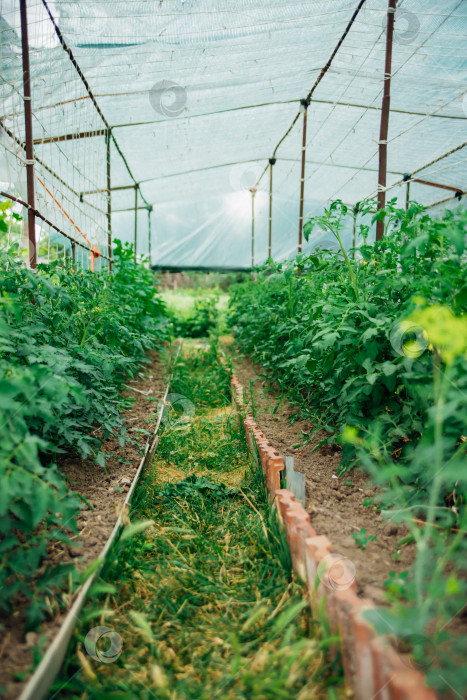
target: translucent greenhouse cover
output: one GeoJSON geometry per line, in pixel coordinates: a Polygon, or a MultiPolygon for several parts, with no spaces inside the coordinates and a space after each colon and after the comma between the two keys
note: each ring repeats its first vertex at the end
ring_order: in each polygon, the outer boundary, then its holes
{"type": "MultiPolygon", "coordinates": [[[[73,236],[79,227],[96,245],[106,245],[107,165],[104,123],[55,31],[47,6],[115,137],[110,149],[112,236],[133,241],[135,224],[135,182],[139,184],[137,219],[138,254],[147,254],[150,221],[152,264],[165,266],[247,268],[251,263],[251,187],[257,183],[276,147],[298,113],[301,98],[305,98],[341,38],[358,4],[356,0],[54,0],[27,0],[28,13],[36,171],[42,182],[36,185],[36,207],[73,236]],[[98,131],[86,138],[52,141],[52,137],[98,131]]],[[[402,206],[407,195],[403,175],[417,171],[417,178],[453,187],[450,191],[412,182],[409,197],[427,205],[466,190],[467,154],[464,144],[467,113],[467,1],[455,0],[399,0],[395,15],[389,124],[387,182],[387,198],[395,196],[402,206]],[[428,165],[452,150],[453,154],[428,165]]],[[[305,184],[305,221],[337,197],[350,205],[377,193],[379,135],[385,59],[387,0],[366,0],[315,93],[308,109],[305,184]]],[[[1,38],[2,118],[0,184],[26,198],[25,159],[18,142],[24,141],[19,0],[1,0],[1,38]]],[[[272,251],[275,259],[293,256],[297,251],[302,127],[301,117],[277,151],[273,168],[272,251]]],[[[254,263],[263,263],[268,255],[269,171],[264,172],[255,199],[254,263]]],[[[330,238],[319,231],[304,247],[305,252],[330,238]]],[[[351,245],[351,222],[345,240],[351,245]]],[[[442,206],[459,206],[458,199],[442,206]]]]}

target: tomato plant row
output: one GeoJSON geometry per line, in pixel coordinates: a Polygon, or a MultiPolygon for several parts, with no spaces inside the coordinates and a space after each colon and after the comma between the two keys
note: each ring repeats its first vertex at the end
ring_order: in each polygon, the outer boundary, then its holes
{"type": "MultiPolygon", "coordinates": [[[[304,230],[308,236],[316,225],[335,236],[339,253],[320,252],[277,265],[270,262],[253,280],[239,285],[233,294],[230,314],[238,343],[295,399],[303,416],[328,435],[321,442],[338,443],[342,448],[341,473],[360,465],[382,489],[380,506],[394,521],[405,524],[418,552],[412,569],[399,577],[390,576],[386,584],[392,607],[374,618],[381,631],[419,638],[418,653],[426,659],[427,646],[436,647],[436,666],[443,666],[444,676],[455,687],[467,684],[458,662],[459,653],[467,645],[467,636],[457,638],[455,654],[444,628],[462,609],[465,598],[466,511],[467,359],[467,294],[465,236],[467,212],[446,213],[443,219],[432,220],[417,203],[411,203],[407,212],[396,207],[394,200],[385,208],[386,238],[374,245],[367,241],[374,207],[360,208],[360,231],[364,240],[354,257],[341,246],[341,232],[350,213],[341,202],[334,202],[323,215],[309,221],[304,230]]],[[[445,690],[438,674],[432,681],[445,690]]]]}
{"type": "Polygon", "coordinates": [[[70,264],[39,265],[35,272],[25,268],[4,252],[0,258],[0,420],[2,438],[0,445],[0,606],[7,611],[20,591],[31,599],[27,611],[28,625],[33,628],[42,617],[46,591],[65,577],[71,567],[41,568],[41,576],[36,575],[51,541],[70,542],[69,535],[76,531],[75,517],[80,503],[67,486],[55,463],[57,454],[65,451],[92,458],[101,466],[105,466],[105,455],[100,449],[101,440],[93,435],[92,428],[102,428],[104,438],[113,432],[123,445],[126,431],[121,417],[122,399],[119,393],[125,377],[138,371],[146,351],[165,339],[170,332],[165,306],[155,292],[152,273],[141,265],[134,266],[131,250],[116,242],[114,274],[79,271],[75,274],[70,264]]]}

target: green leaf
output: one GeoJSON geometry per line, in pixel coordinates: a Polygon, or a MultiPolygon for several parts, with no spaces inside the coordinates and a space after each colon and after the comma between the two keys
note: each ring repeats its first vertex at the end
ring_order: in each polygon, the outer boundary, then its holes
{"type": "Polygon", "coordinates": [[[144,531],[155,524],[153,520],[145,520],[143,521],[136,522],[126,526],[121,534],[120,541],[125,541],[144,531]]]}
{"type": "Polygon", "coordinates": [[[385,361],[384,363],[380,365],[380,368],[384,374],[384,375],[389,376],[390,376],[396,372],[398,368],[398,365],[389,361],[385,361]]]}
{"type": "Polygon", "coordinates": [[[375,382],[379,375],[379,373],[371,373],[373,374],[368,374],[366,377],[367,380],[370,385],[374,385],[375,382]]]}
{"type": "Polygon", "coordinates": [[[151,626],[144,614],[135,610],[128,612],[135,626],[142,632],[145,639],[150,643],[154,641],[154,635],[152,631],[151,626]]]}

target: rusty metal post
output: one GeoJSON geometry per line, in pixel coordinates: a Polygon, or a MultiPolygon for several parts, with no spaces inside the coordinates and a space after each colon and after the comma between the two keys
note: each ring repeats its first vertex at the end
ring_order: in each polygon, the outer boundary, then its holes
{"type": "Polygon", "coordinates": [[[276,162],[276,158],[273,157],[269,159],[270,170],[269,191],[269,224],[268,247],[268,260],[271,261],[272,259],[272,204],[273,182],[273,166],[276,162]]]}
{"type": "Polygon", "coordinates": [[[153,206],[150,204],[147,208],[148,216],[148,248],[149,266],[151,269],[152,263],[151,254],[152,250],[151,229],[151,214],[153,210],[153,206]]]}
{"type": "Polygon", "coordinates": [[[37,261],[36,246],[35,223],[35,202],[34,179],[34,158],[32,116],[30,68],[28,37],[27,12],[26,0],[20,0],[21,37],[22,47],[23,86],[24,100],[25,130],[26,180],[27,178],[27,202],[29,206],[28,213],[29,264],[31,268],[35,268],[37,261]]]}
{"type": "Polygon", "coordinates": [[[358,205],[353,206],[353,226],[352,247],[353,249],[352,254],[352,258],[355,259],[355,255],[356,235],[356,228],[358,209],[358,205]]]}
{"type": "Polygon", "coordinates": [[[303,111],[303,128],[302,139],[301,168],[300,191],[300,202],[299,225],[298,248],[298,253],[302,253],[303,227],[304,194],[305,178],[305,167],[306,145],[307,119],[307,110],[309,103],[308,99],[302,99],[300,104],[303,111]]]}
{"type": "Polygon", "coordinates": [[[134,210],[135,214],[134,223],[134,260],[136,265],[137,257],[137,227],[138,205],[138,184],[134,185],[135,193],[135,199],[134,210]]]}
{"type": "Polygon", "coordinates": [[[106,143],[106,159],[107,181],[107,229],[108,241],[109,273],[113,272],[112,271],[112,235],[111,212],[111,134],[110,129],[107,130],[105,135],[106,143]]]}
{"type": "Polygon", "coordinates": [[[251,213],[252,214],[251,219],[251,279],[254,280],[254,259],[255,225],[255,216],[254,201],[255,195],[258,189],[252,186],[250,189],[252,206],[251,213]]]}
{"type": "Polygon", "coordinates": [[[407,180],[406,189],[406,194],[405,211],[408,211],[410,198],[410,180],[407,180]]]}
{"type": "MultiPolygon", "coordinates": [[[[397,0],[388,0],[387,25],[385,60],[385,68],[380,128],[379,147],[378,199],[378,210],[385,208],[386,198],[387,154],[387,144],[389,120],[390,96],[391,75],[392,63],[392,53],[395,9],[397,0]]],[[[376,224],[376,241],[381,240],[384,234],[384,220],[378,220],[376,224]]]]}

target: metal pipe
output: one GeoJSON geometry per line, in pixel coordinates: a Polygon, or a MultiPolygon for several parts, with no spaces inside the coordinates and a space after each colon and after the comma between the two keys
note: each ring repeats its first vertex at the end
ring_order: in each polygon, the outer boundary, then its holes
{"type": "MultiPolygon", "coordinates": [[[[379,147],[378,199],[378,210],[385,208],[386,199],[387,155],[387,146],[389,119],[391,74],[392,64],[392,52],[394,25],[394,17],[396,5],[396,0],[388,0],[387,23],[385,60],[385,69],[383,93],[380,128],[379,147]]],[[[376,241],[381,240],[384,234],[384,220],[382,219],[377,221],[376,228],[376,241]]]]}
{"type": "Polygon", "coordinates": [[[151,229],[151,214],[153,209],[152,205],[147,206],[148,218],[148,249],[149,265],[151,269],[152,261],[151,256],[152,250],[151,229]]]}
{"type": "MultiPolygon", "coordinates": [[[[123,209],[114,209],[113,212],[114,213],[134,212],[135,210],[135,206],[123,209]]],[[[141,205],[136,208],[139,210],[143,210],[147,211],[148,207],[147,205],[141,205]]],[[[153,205],[148,205],[151,206],[153,205]]]]}
{"type": "Polygon", "coordinates": [[[111,133],[108,129],[105,136],[106,142],[106,160],[107,182],[107,224],[108,246],[109,268],[109,273],[112,273],[112,238],[111,209],[111,147],[110,149],[111,141],[111,133]]]}
{"type": "Polygon", "coordinates": [[[135,191],[135,199],[134,210],[135,214],[134,223],[134,259],[136,265],[137,257],[137,227],[138,205],[138,187],[137,183],[134,187],[135,191]]]}
{"type": "Polygon", "coordinates": [[[406,187],[406,192],[405,211],[407,212],[409,207],[410,195],[410,180],[407,180],[406,187]]]}
{"type": "Polygon", "coordinates": [[[449,190],[454,192],[458,192],[461,191],[461,188],[443,184],[416,178],[410,178],[412,182],[416,182],[417,183],[434,187],[449,190]]]}
{"type": "Polygon", "coordinates": [[[309,103],[307,99],[301,99],[301,106],[303,109],[303,128],[302,139],[301,168],[300,191],[300,203],[299,224],[298,247],[298,253],[302,253],[303,223],[304,199],[305,175],[306,138],[307,126],[307,110],[309,103]]]}
{"type": "Polygon", "coordinates": [[[34,159],[32,117],[30,70],[27,17],[27,11],[26,0],[20,0],[21,35],[22,49],[23,85],[24,99],[25,133],[26,171],[27,187],[27,199],[29,207],[28,212],[29,263],[31,268],[35,268],[37,261],[35,227],[35,203],[34,180],[34,159]]]}
{"type": "Polygon", "coordinates": [[[355,205],[353,209],[353,226],[352,247],[353,249],[352,254],[352,258],[355,259],[355,255],[356,235],[356,228],[358,209],[358,205],[355,205]]]}
{"type": "Polygon", "coordinates": [[[251,212],[252,212],[251,223],[251,279],[254,280],[254,253],[255,221],[255,216],[254,201],[255,195],[257,191],[257,188],[253,187],[250,188],[251,196],[252,207],[251,212]]]}
{"type": "MultiPolygon", "coordinates": [[[[107,188],[102,188],[104,189],[100,189],[89,191],[83,191],[79,194],[83,195],[87,195],[103,193],[107,192],[107,188]]],[[[131,185],[119,186],[111,187],[111,191],[118,191],[123,190],[134,189],[135,185],[133,184],[131,185]]]]}
{"type": "MultiPolygon", "coordinates": [[[[277,105],[296,104],[296,99],[282,100],[240,106],[212,112],[201,112],[190,116],[190,121],[199,118],[227,113],[270,107],[277,105]]],[[[440,114],[429,112],[407,110],[395,108],[391,108],[390,112],[405,114],[410,115],[444,119],[467,120],[467,116],[450,114],[440,114]]],[[[348,102],[344,102],[340,100],[329,100],[313,98],[313,102],[321,104],[328,104],[334,106],[342,106],[361,109],[365,110],[380,111],[381,107],[377,105],[348,102]]],[[[132,122],[130,123],[126,122],[113,124],[112,129],[132,128],[160,124],[172,121],[173,117],[169,117],[166,119],[132,122]]],[[[127,93],[120,93],[120,95],[134,96],[132,91],[127,93]]]]}
{"type": "Polygon", "coordinates": [[[271,261],[272,259],[272,204],[273,182],[273,166],[276,162],[276,158],[269,158],[270,171],[269,194],[269,224],[268,247],[268,260],[271,261]]]}
{"type": "Polygon", "coordinates": [[[463,190],[465,191],[462,191],[456,192],[456,194],[450,197],[440,200],[424,207],[427,209],[452,200],[457,199],[460,201],[462,197],[466,195],[467,191],[463,190]]]}
{"type": "Polygon", "coordinates": [[[101,129],[92,131],[77,133],[71,133],[57,136],[53,136],[42,138],[34,139],[34,145],[44,144],[48,144],[58,142],[88,138],[99,136],[107,134],[107,129],[101,129]]]}

